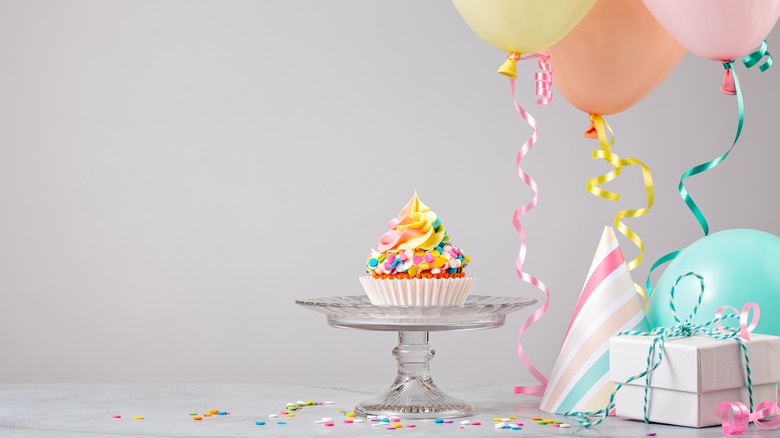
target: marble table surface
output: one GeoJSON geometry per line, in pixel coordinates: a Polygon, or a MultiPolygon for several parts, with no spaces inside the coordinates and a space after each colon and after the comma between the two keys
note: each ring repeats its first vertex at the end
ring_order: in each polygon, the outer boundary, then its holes
{"type": "MultiPolygon", "coordinates": [[[[338,385],[252,384],[0,384],[0,437],[99,437],[103,436],[152,437],[298,437],[307,436],[356,437],[377,436],[390,433],[398,435],[431,437],[508,435],[529,437],[550,436],[603,437],[645,437],[647,432],[655,432],[657,437],[724,437],[720,427],[694,429],[643,423],[611,417],[599,427],[587,429],[578,426],[575,419],[544,413],[537,409],[538,398],[513,395],[511,386],[493,385],[460,385],[443,389],[452,395],[467,400],[473,405],[475,414],[467,419],[482,422],[481,426],[466,426],[460,430],[460,419],[451,424],[437,424],[430,420],[401,421],[416,426],[392,431],[372,426],[368,423],[345,425],[339,409],[352,410],[357,402],[380,393],[385,388],[375,385],[338,385]],[[279,413],[290,402],[300,401],[335,401],[332,405],[310,406],[295,413],[295,417],[270,419],[269,414],[279,413]],[[525,424],[522,430],[495,430],[493,418],[514,415],[525,424]],[[572,427],[568,429],[539,425],[529,419],[536,416],[572,423],[572,427]],[[211,409],[227,411],[230,415],[214,416],[195,422],[189,414],[193,412],[201,413],[211,409]],[[334,427],[326,427],[313,421],[332,416],[336,421],[334,427]],[[265,426],[257,426],[255,421],[267,421],[265,426]],[[136,415],[144,416],[144,420],[133,420],[136,415]],[[287,421],[285,425],[276,425],[279,420],[287,421]],[[114,414],[122,415],[119,419],[111,418],[114,414]]],[[[769,437],[778,436],[780,432],[762,432],[752,426],[743,436],[769,437]]]]}

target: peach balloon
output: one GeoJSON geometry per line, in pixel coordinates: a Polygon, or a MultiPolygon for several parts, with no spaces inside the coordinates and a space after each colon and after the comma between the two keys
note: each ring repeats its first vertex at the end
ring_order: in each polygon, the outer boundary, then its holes
{"type": "Polygon", "coordinates": [[[586,17],[561,41],[549,48],[550,60],[554,70],[554,84],[559,92],[574,106],[588,114],[607,115],[624,111],[639,102],[664,80],[684,56],[685,50],[652,16],[641,0],[599,0],[586,17]]]}

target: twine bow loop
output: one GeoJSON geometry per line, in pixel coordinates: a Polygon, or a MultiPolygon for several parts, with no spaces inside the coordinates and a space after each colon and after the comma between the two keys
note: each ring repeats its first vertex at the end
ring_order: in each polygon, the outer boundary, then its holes
{"type": "MultiPolygon", "coordinates": [[[[648,350],[646,369],[622,382],[617,382],[606,407],[598,411],[592,412],[568,412],[564,415],[578,416],[578,423],[586,427],[591,427],[599,424],[605,420],[608,414],[615,406],[614,399],[616,394],[624,385],[637,380],[644,379],[644,396],[643,417],[645,422],[649,423],[648,411],[649,405],[649,392],[651,375],[662,363],[665,352],[665,340],[701,335],[722,340],[733,339],[738,342],[745,359],[745,366],[750,407],[749,414],[754,408],[751,371],[747,345],[740,335],[742,327],[722,327],[719,322],[731,319],[742,318],[747,322],[747,314],[750,309],[754,309],[754,315],[758,315],[757,304],[748,302],[741,313],[735,311],[725,314],[720,308],[714,319],[699,324],[693,321],[701,305],[705,289],[704,279],[699,273],[689,272],[678,277],[671,288],[669,304],[675,324],[667,327],[658,327],[646,332],[636,331],[621,332],[617,335],[627,335],[653,337],[648,350]],[[690,276],[697,278],[700,286],[698,298],[688,318],[681,320],[675,305],[675,292],[680,282],[685,278],[690,276]],[[590,421],[590,417],[599,417],[594,421],[590,421]]],[[[754,323],[758,319],[754,316],[754,323]]],[[[744,324],[746,332],[748,326],[744,324]]]]}

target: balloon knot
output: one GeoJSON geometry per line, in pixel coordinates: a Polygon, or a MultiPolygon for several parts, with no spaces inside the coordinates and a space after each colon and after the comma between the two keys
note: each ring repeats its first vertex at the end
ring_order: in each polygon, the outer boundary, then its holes
{"type": "Polygon", "coordinates": [[[736,93],[736,89],[734,80],[732,72],[733,66],[733,61],[725,61],[723,64],[725,69],[724,73],[723,82],[721,86],[721,90],[724,94],[735,95],[736,93]]]}
{"type": "Polygon", "coordinates": [[[508,55],[506,60],[497,72],[512,79],[517,79],[517,61],[520,60],[520,55],[513,52],[508,55]]]}
{"type": "Polygon", "coordinates": [[[583,135],[587,138],[598,139],[598,135],[594,120],[593,122],[592,120],[590,125],[586,130],[583,135]]]}

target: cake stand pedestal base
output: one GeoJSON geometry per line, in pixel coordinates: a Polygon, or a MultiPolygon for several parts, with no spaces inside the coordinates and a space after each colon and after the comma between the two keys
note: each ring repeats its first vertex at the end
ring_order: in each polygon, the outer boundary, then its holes
{"type": "Polygon", "coordinates": [[[471,415],[472,407],[466,402],[446,394],[435,385],[430,375],[429,364],[435,353],[428,343],[429,333],[418,331],[399,331],[399,344],[393,349],[393,354],[398,362],[398,373],[394,383],[384,394],[361,402],[355,407],[355,412],[360,415],[376,415],[399,416],[412,419],[453,418],[471,415]]]}
{"type": "Polygon", "coordinates": [[[535,299],[528,298],[470,295],[462,306],[405,306],[373,305],[366,295],[354,296],[330,297],[296,300],[297,304],[326,315],[328,322],[332,327],[379,331],[398,331],[399,342],[392,352],[398,363],[397,376],[392,386],[381,395],[358,403],[354,412],[360,415],[395,416],[411,419],[450,418],[469,416],[474,412],[470,405],[441,391],[432,381],[429,364],[435,353],[428,343],[430,331],[456,331],[498,328],[504,324],[506,315],[536,303],[535,299]]]}

